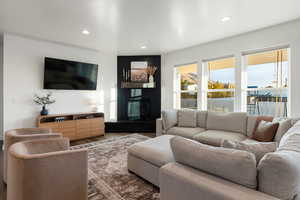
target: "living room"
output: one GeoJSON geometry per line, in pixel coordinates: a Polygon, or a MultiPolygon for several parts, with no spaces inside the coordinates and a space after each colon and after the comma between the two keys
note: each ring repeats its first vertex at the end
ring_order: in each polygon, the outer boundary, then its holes
{"type": "Polygon", "coordinates": [[[43,2],[32,0],[25,2],[14,0],[0,0],[0,142],[3,146],[0,156],[1,200],[60,200],[67,199],[90,200],[166,200],[277,199],[298,199],[300,195],[300,144],[299,140],[300,122],[300,94],[298,90],[300,69],[300,19],[299,2],[295,0],[281,1],[203,1],[138,1],[100,0],[67,2],[55,1],[43,2]]]}

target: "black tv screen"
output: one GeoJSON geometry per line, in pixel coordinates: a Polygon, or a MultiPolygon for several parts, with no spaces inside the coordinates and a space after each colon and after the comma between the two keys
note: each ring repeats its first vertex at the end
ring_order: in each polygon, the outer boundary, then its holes
{"type": "Polygon", "coordinates": [[[45,57],[44,81],[44,89],[70,90],[97,90],[97,86],[98,64],[93,64],[71,61],[58,59],[45,57]]]}

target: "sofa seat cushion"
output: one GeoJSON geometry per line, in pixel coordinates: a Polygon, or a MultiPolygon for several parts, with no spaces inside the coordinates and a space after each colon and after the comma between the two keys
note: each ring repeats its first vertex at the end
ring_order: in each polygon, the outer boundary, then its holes
{"type": "Polygon", "coordinates": [[[202,143],[214,146],[221,146],[221,144],[223,140],[236,141],[240,142],[241,141],[245,140],[247,137],[244,135],[239,133],[231,132],[216,130],[208,130],[203,132],[202,132],[194,136],[193,139],[194,139],[202,143]]]}
{"type": "Polygon", "coordinates": [[[199,128],[199,127],[194,128],[184,127],[173,127],[171,128],[167,131],[168,136],[169,135],[173,135],[180,136],[191,139],[196,135],[202,132],[207,131],[203,128],[199,128]]]}
{"type": "Polygon", "coordinates": [[[161,136],[137,143],[129,147],[128,152],[128,153],[132,155],[148,162],[158,167],[160,167],[166,164],[174,161],[173,154],[170,145],[170,139],[174,137],[175,136],[168,135],[165,135],[161,136]]]}

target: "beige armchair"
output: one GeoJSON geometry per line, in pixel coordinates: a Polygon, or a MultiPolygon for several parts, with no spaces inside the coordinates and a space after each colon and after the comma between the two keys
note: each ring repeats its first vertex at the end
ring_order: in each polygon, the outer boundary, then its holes
{"type": "Polygon", "coordinates": [[[7,181],[7,154],[9,147],[13,144],[17,142],[26,141],[36,139],[49,138],[53,138],[62,137],[62,135],[58,133],[52,133],[51,129],[47,128],[23,128],[21,129],[16,129],[10,130],[5,133],[4,144],[4,168],[3,177],[5,184],[7,181]]]}
{"type": "Polygon", "coordinates": [[[35,140],[17,143],[11,146],[9,150],[8,165],[7,200],[87,200],[88,172],[87,153],[87,149],[69,150],[69,140],[65,138],[56,138],[54,139],[49,139],[35,140]]]}

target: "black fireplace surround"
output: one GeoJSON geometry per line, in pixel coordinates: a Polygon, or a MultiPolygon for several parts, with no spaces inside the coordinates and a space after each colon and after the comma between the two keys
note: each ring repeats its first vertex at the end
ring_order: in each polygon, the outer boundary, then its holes
{"type": "Polygon", "coordinates": [[[118,75],[117,90],[118,94],[117,107],[117,122],[110,122],[106,123],[106,132],[155,132],[155,120],[161,116],[161,55],[150,55],[148,56],[118,56],[118,75]],[[124,79],[123,75],[124,69],[129,70],[131,66],[131,62],[135,61],[148,61],[148,66],[151,65],[157,67],[156,73],[154,74],[155,88],[122,88],[121,86],[124,79]]]}

